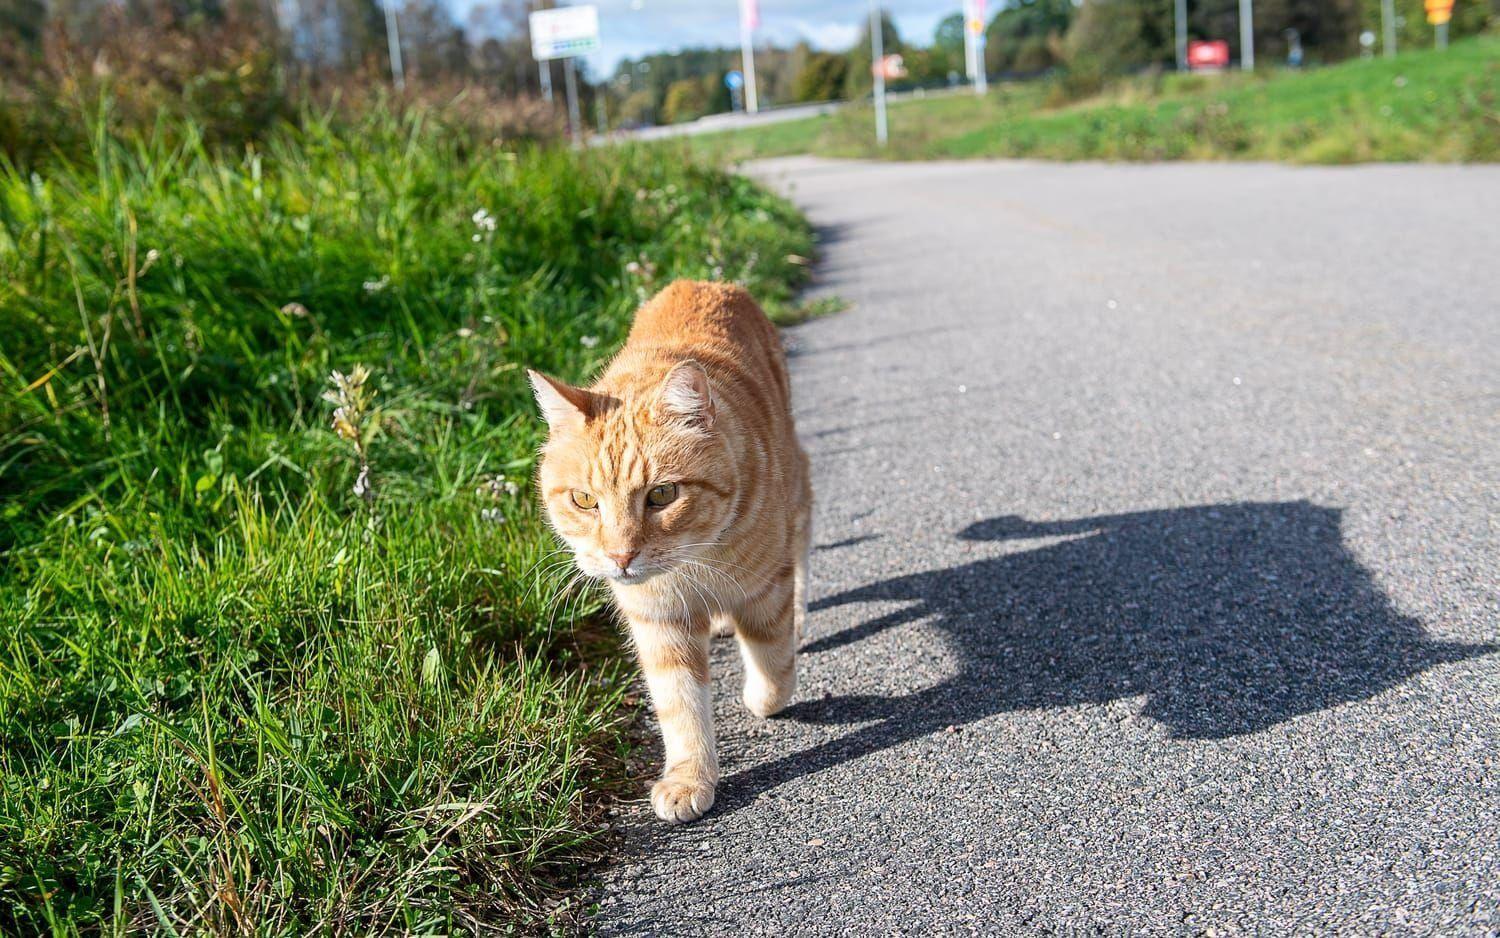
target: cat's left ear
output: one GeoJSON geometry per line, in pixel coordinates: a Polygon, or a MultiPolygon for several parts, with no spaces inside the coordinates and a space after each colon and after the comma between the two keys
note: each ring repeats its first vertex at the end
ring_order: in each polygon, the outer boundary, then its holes
{"type": "Polygon", "coordinates": [[[555,432],[564,428],[581,426],[591,414],[593,396],[586,390],[574,387],[528,368],[528,375],[536,398],[550,429],[555,432]]]}
{"type": "Polygon", "coordinates": [[[659,391],[656,408],[659,417],[701,429],[711,428],[715,418],[715,405],[706,373],[698,362],[690,359],[679,363],[668,373],[659,391]]]}

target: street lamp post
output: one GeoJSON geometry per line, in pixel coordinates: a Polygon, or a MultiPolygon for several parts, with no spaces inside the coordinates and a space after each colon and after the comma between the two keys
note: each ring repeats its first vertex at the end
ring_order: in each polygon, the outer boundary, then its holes
{"type": "Polygon", "coordinates": [[[388,50],[393,80],[395,86],[398,91],[404,89],[404,72],[396,13],[393,4],[394,0],[386,0],[383,4],[387,28],[388,50]]]}
{"type": "Polygon", "coordinates": [[[1254,70],[1254,33],[1252,0],[1240,0],[1241,64],[1242,70],[1254,70]]]}
{"type": "Polygon", "coordinates": [[[1186,0],[1175,0],[1175,48],[1176,66],[1178,71],[1185,71],[1187,67],[1187,13],[1186,0]]]}
{"type": "Polygon", "coordinates": [[[874,96],[877,143],[883,147],[887,142],[886,104],[882,26],[878,0],[870,0],[870,22],[872,53],[872,71],[874,79],[874,96]]]}

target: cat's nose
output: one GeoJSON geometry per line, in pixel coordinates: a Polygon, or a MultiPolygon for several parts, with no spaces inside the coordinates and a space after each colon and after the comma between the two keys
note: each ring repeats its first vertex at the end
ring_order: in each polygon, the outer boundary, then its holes
{"type": "Polygon", "coordinates": [[[606,552],[606,556],[611,560],[614,561],[621,571],[625,571],[633,559],[640,553],[637,549],[625,552],[606,552]]]}

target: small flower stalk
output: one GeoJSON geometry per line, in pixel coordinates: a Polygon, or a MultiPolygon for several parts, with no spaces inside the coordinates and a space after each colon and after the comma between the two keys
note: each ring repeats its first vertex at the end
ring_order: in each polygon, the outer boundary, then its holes
{"type": "Polygon", "coordinates": [[[331,373],[329,380],[332,387],[322,395],[323,399],[334,405],[331,428],[336,435],[352,444],[359,464],[359,471],[352,490],[355,495],[367,502],[372,502],[375,498],[368,458],[368,443],[370,433],[374,426],[373,405],[377,390],[371,383],[369,369],[362,365],[356,365],[347,375],[337,370],[331,373]]]}

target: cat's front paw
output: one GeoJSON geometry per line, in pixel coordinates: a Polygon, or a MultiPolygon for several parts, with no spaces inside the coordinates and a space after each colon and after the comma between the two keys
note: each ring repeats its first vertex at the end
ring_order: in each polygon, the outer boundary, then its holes
{"type": "Polygon", "coordinates": [[[651,794],[651,800],[654,811],[659,818],[670,823],[684,823],[698,819],[712,807],[715,797],[715,788],[713,783],[703,779],[671,774],[654,783],[651,794]]]}

